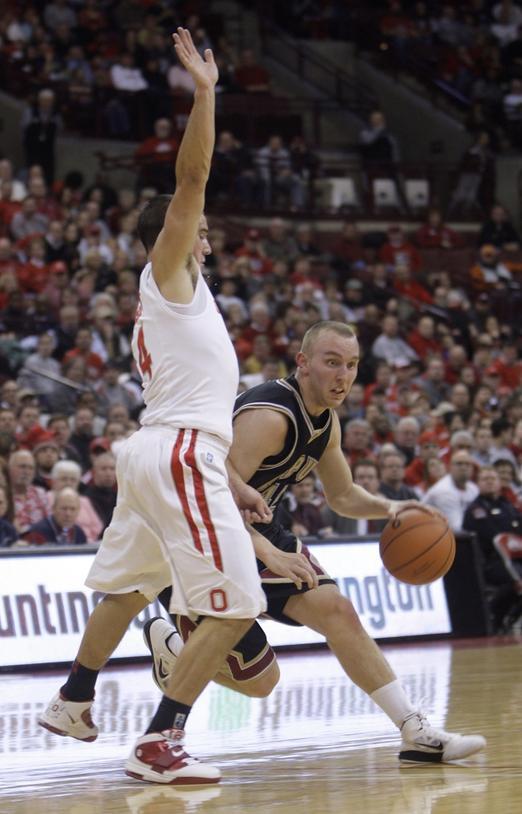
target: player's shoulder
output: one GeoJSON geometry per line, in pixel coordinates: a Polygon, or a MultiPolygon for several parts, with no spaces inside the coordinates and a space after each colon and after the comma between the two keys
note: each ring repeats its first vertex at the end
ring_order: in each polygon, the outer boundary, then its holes
{"type": "Polygon", "coordinates": [[[292,399],[291,388],[287,388],[287,381],[284,379],[276,379],[267,381],[248,389],[236,397],[235,407],[235,411],[239,411],[243,408],[257,406],[255,407],[286,406],[292,399]]]}

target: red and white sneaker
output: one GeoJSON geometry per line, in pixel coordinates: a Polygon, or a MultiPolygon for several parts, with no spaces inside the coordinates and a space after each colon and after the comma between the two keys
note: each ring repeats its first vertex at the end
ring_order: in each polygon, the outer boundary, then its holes
{"type": "Polygon", "coordinates": [[[128,760],[125,765],[126,774],[136,779],[150,782],[174,785],[199,785],[217,783],[221,778],[221,773],[216,767],[200,763],[197,759],[191,757],[184,751],[183,744],[184,731],[179,730],[167,730],[160,733],[150,733],[143,736],[138,739],[128,760]]]}
{"type": "Polygon", "coordinates": [[[64,699],[58,692],[51,700],[47,707],[38,719],[38,724],[49,731],[62,736],[69,736],[82,741],[91,742],[98,738],[98,727],[93,723],[90,712],[93,701],[75,702],[64,699]]]}

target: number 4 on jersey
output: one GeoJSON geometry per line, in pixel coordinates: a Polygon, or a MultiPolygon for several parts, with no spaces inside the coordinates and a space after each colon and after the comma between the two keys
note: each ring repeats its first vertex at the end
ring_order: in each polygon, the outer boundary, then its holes
{"type": "Polygon", "coordinates": [[[138,333],[137,340],[138,356],[139,354],[138,365],[143,379],[147,375],[152,377],[152,358],[146,347],[145,342],[143,327],[140,326],[138,333]]]}

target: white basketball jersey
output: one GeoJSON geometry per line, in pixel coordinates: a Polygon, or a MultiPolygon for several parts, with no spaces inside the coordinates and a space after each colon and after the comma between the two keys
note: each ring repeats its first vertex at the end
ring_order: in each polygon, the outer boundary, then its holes
{"type": "Polygon", "coordinates": [[[217,435],[230,445],[232,438],[232,415],[239,377],[237,357],[222,317],[203,277],[199,271],[193,299],[189,304],[173,304],[163,297],[153,277],[151,264],[147,263],[140,277],[140,298],[133,335],[132,350],[143,380],[145,410],[141,419],[142,425],[165,425],[176,428],[198,429],[217,435]]]}

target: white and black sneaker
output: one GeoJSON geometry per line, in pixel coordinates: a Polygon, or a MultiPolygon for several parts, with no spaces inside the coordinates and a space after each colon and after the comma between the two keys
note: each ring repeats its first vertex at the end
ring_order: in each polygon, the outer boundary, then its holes
{"type": "Polygon", "coordinates": [[[152,673],[154,681],[162,693],[166,693],[168,681],[174,667],[177,657],[183,647],[183,641],[172,624],[162,617],[156,617],[146,622],[143,631],[144,640],[151,653],[153,661],[152,666],[152,673]]]}
{"type": "Polygon", "coordinates": [[[444,763],[466,758],[484,749],[486,745],[486,739],[479,735],[463,735],[456,733],[449,733],[431,726],[422,713],[414,713],[405,720],[401,728],[402,741],[399,756],[399,761],[411,763],[444,763]]]}

